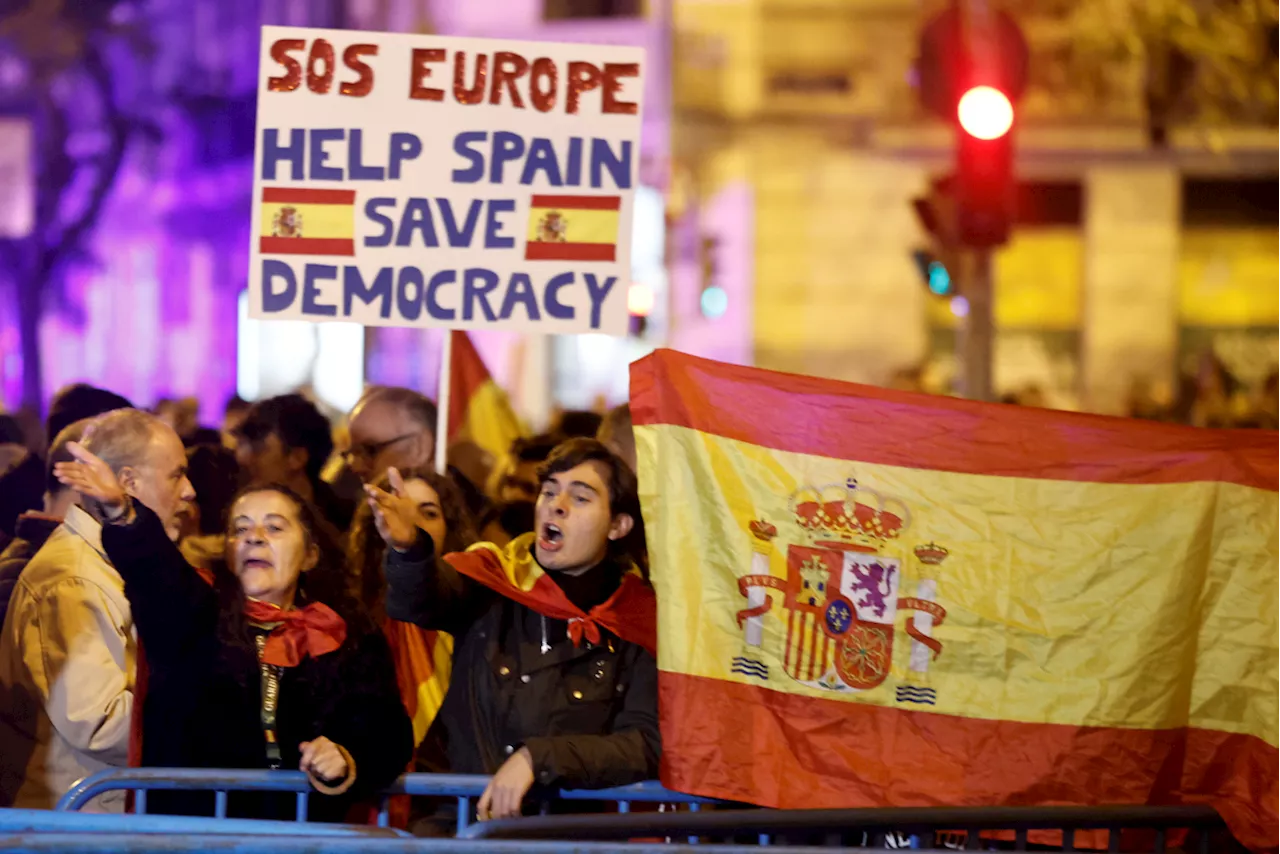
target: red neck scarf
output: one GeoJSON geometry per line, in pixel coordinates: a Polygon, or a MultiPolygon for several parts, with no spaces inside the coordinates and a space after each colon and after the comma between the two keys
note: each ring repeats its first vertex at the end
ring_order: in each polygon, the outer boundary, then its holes
{"type": "Polygon", "coordinates": [[[294,667],[308,656],[317,657],[338,649],[346,639],[347,627],[341,617],[326,605],[316,602],[299,609],[284,610],[268,603],[253,599],[246,599],[245,614],[250,621],[262,625],[276,624],[267,637],[262,658],[263,662],[275,666],[294,667]]]}
{"type": "Polygon", "coordinates": [[[504,596],[552,619],[567,621],[569,637],[579,646],[583,638],[594,644],[600,643],[602,627],[624,640],[641,646],[656,656],[656,597],[653,589],[633,566],[626,571],[617,590],[603,603],[585,612],[575,605],[533,559],[532,550],[536,535],[526,534],[513,540],[504,551],[489,543],[478,544],[465,552],[450,554],[444,557],[453,569],[504,596]]]}

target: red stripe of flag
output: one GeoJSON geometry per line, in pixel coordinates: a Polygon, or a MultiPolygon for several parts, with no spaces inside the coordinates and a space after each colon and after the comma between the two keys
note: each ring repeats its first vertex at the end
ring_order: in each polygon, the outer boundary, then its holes
{"type": "Polygon", "coordinates": [[[261,236],[259,252],[263,254],[314,255],[339,256],[355,256],[354,240],[345,238],[305,238],[261,236]]]}
{"type": "Polygon", "coordinates": [[[526,244],[526,260],[589,261],[605,261],[612,262],[616,260],[616,248],[615,244],[537,242],[532,240],[526,244]]]}
{"type": "Polygon", "coordinates": [[[263,188],[262,201],[268,203],[354,205],[356,194],[354,190],[319,189],[311,188],[263,188]]]}
{"type": "Polygon", "coordinates": [[[779,809],[855,808],[944,804],[960,806],[1019,804],[1211,804],[1224,817],[1236,837],[1254,850],[1276,849],[1277,748],[1254,736],[1186,726],[1155,730],[978,719],[808,696],[664,670],[659,673],[659,707],[662,711],[662,784],[676,791],[779,809]],[[1125,773],[1108,774],[1098,769],[1114,767],[1116,757],[1124,757],[1125,773]],[[698,720],[698,726],[674,726],[673,721],[698,720]],[[823,763],[800,761],[796,757],[826,757],[823,763]]]}
{"type": "Polygon", "coordinates": [[[607,197],[585,196],[551,195],[534,195],[531,199],[531,208],[553,208],[587,210],[620,210],[620,196],[607,197]]]}

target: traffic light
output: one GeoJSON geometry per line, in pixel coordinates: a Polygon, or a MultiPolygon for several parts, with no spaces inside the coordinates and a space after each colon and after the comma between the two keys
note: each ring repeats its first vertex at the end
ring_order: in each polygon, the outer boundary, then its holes
{"type": "Polygon", "coordinates": [[[957,107],[957,117],[962,130],[970,136],[982,140],[991,141],[1008,134],[1012,127],[1014,114],[1012,105],[1008,97],[1002,91],[990,86],[977,86],[970,89],[960,97],[957,107]]]}
{"type": "Polygon", "coordinates": [[[922,249],[918,249],[912,252],[912,258],[929,291],[936,296],[945,297],[955,295],[955,282],[947,265],[943,260],[930,251],[922,249]]]}
{"type": "Polygon", "coordinates": [[[912,205],[922,229],[928,236],[930,246],[912,251],[911,258],[924,284],[932,294],[943,297],[954,296],[959,290],[958,278],[955,274],[959,255],[956,234],[954,191],[954,181],[945,179],[930,185],[928,192],[924,196],[914,199],[912,205]]]}
{"type": "Polygon", "coordinates": [[[922,32],[917,67],[921,99],[927,107],[956,126],[955,239],[963,246],[986,249],[1006,243],[1011,227],[1015,181],[1013,170],[1014,132],[1016,125],[1015,103],[1026,87],[1028,61],[1027,45],[1019,26],[1006,12],[995,12],[979,18],[954,6],[932,19],[922,32]]]}
{"type": "Polygon", "coordinates": [[[719,268],[719,240],[715,237],[704,237],[701,242],[701,263],[702,269],[700,303],[700,312],[708,319],[717,319],[726,313],[728,305],[728,295],[721,280],[721,272],[719,268]]]}
{"type": "Polygon", "coordinates": [[[1013,170],[1013,134],[1014,116],[1011,102],[1003,92],[991,86],[976,86],[962,94],[957,106],[957,122],[959,126],[956,155],[956,226],[958,239],[962,245],[978,248],[995,247],[1007,242],[1011,228],[1015,185],[1013,170]]]}

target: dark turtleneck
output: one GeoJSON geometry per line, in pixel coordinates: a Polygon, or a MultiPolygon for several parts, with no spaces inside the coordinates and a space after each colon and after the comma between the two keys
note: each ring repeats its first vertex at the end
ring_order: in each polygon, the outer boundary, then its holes
{"type": "Polygon", "coordinates": [[[572,603],[584,612],[588,612],[593,608],[605,602],[617,591],[623,576],[622,566],[611,557],[606,557],[602,563],[579,575],[573,576],[551,570],[544,570],[547,574],[561,589],[572,603]]]}

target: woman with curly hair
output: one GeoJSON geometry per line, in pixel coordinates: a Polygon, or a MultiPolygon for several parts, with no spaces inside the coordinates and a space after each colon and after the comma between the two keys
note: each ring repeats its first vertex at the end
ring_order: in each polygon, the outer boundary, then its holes
{"type": "MultiPolygon", "coordinates": [[[[77,491],[103,523],[102,546],[125,583],[125,592],[147,659],[150,680],[143,698],[142,764],[165,767],[299,769],[306,772],[314,789],[308,811],[312,820],[343,820],[354,805],[385,788],[402,772],[412,755],[412,731],[397,690],[392,659],[382,632],[349,595],[340,551],[313,508],[285,486],[253,486],[238,493],[229,506],[225,559],[214,566],[211,586],[184,559],[153,512],[127,497],[108,465],[78,444],[69,445],[74,461],[57,465],[59,480],[77,491]]],[[[278,793],[235,793],[229,798],[229,815],[263,818],[293,818],[295,796],[278,793]]],[[[213,793],[154,793],[150,798],[151,811],[185,814],[212,814],[213,793]]]]}
{"type": "MultiPolygon", "coordinates": [[[[415,745],[421,744],[442,702],[449,683],[453,638],[446,633],[424,630],[414,625],[387,618],[385,612],[386,583],[383,566],[386,545],[375,524],[372,511],[367,503],[362,503],[354,520],[348,551],[348,564],[355,575],[354,586],[362,603],[382,628],[391,648],[402,699],[413,723],[415,745]]],[[[418,527],[430,537],[442,554],[464,551],[478,539],[473,521],[462,492],[453,480],[424,467],[406,469],[401,473],[404,494],[415,503],[418,527]]],[[[390,484],[385,474],[378,486],[388,490],[390,484]]]]}

